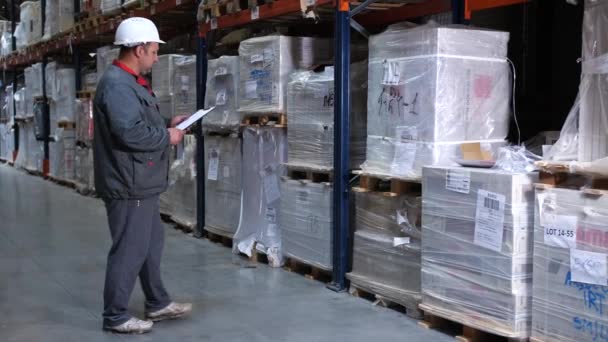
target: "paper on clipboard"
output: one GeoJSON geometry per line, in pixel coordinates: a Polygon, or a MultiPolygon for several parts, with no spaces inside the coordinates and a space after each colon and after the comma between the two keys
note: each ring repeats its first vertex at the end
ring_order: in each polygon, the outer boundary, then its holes
{"type": "Polygon", "coordinates": [[[193,114],[185,120],[176,126],[177,129],[184,130],[188,129],[191,126],[199,120],[201,119],[214,109],[216,107],[212,107],[208,109],[203,109],[199,110],[193,114]]]}

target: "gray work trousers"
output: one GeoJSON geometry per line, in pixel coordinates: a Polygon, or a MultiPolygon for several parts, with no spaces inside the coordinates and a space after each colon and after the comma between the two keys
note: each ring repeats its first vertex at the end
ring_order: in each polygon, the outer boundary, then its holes
{"type": "Polygon", "coordinates": [[[112,240],[112,246],[108,254],[104,292],[104,325],[110,327],[120,325],[131,318],[128,312],[129,299],[138,276],[146,299],[146,311],[153,311],[159,310],[167,306],[171,300],[162,283],[160,266],[164,239],[164,229],[160,219],[159,206],[159,195],[139,200],[126,200],[104,199],[112,240]]]}

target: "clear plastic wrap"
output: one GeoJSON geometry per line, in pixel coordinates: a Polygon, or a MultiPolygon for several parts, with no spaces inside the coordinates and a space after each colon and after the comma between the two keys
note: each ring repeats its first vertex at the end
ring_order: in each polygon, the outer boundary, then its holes
{"type": "Polygon", "coordinates": [[[8,124],[0,123],[0,158],[7,161],[12,161],[13,156],[14,144],[14,132],[12,128],[12,124],[8,124]]]}
{"type": "Polygon", "coordinates": [[[239,76],[240,80],[238,105],[241,113],[253,114],[286,113],[286,92],[290,74],[297,69],[307,69],[317,64],[332,64],[333,45],[331,40],[318,38],[304,37],[290,37],[278,35],[274,35],[248,39],[241,42],[239,46],[240,68],[239,76]]]}
{"type": "Polygon", "coordinates": [[[174,81],[173,83],[175,72],[175,60],[183,56],[175,54],[167,54],[165,55],[158,56],[158,62],[153,65],[152,72],[152,86],[156,95],[159,97],[164,96],[172,96],[174,93],[174,81]]]}
{"type": "Polygon", "coordinates": [[[45,8],[46,16],[43,40],[47,40],[61,32],[63,32],[71,28],[74,23],[74,0],[56,0],[47,2],[45,8]]]}
{"type": "Polygon", "coordinates": [[[203,121],[203,125],[210,130],[217,131],[238,131],[241,121],[241,114],[237,111],[239,95],[239,56],[222,56],[219,58],[208,61],[208,74],[205,101],[205,109],[215,105],[215,110],[208,114],[203,121]]]}
{"type": "Polygon", "coordinates": [[[102,14],[106,15],[107,14],[112,14],[119,11],[121,9],[122,1],[124,0],[101,0],[100,3],[100,9],[102,13],[102,14]]]}
{"type": "Polygon", "coordinates": [[[175,222],[190,227],[194,227],[197,221],[196,210],[197,206],[196,195],[196,141],[194,136],[190,135],[185,135],[183,145],[183,152],[171,163],[169,174],[169,187],[167,191],[161,194],[160,200],[161,212],[170,216],[175,222]]]}
{"type": "Polygon", "coordinates": [[[196,56],[183,56],[173,59],[175,60],[173,85],[174,95],[174,106],[172,116],[193,114],[196,110],[196,56]]]}
{"type": "Polygon", "coordinates": [[[41,8],[40,1],[26,1],[21,3],[20,8],[20,19],[19,32],[16,32],[15,35],[18,41],[18,46],[23,47],[28,46],[36,43],[40,41],[42,37],[41,8]]]}
{"type": "Polygon", "coordinates": [[[29,91],[31,95],[32,101],[34,97],[40,97],[43,95],[42,86],[43,86],[42,81],[42,63],[37,63],[29,67],[25,68],[24,72],[25,84],[29,91]]]}
{"type": "Polygon", "coordinates": [[[84,83],[84,89],[82,90],[89,91],[94,91],[96,90],[98,77],[96,72],[88,72],[90,73],[85,73],[83,77],[84,83]]]}
{"type": "Polygon", "coordinates": [[[247,127],[243,132],[243,198],[240,224],[234,237],[234,249],[250,256],[254,247],[266,253],[269,259],[269,263],[274,266],[280,266],[282,262],[281,241],[278,219],[281,201],[280,184],[280,178],[286,174],[283,164],[287,161],[287,143],[286,132],[284,128],[264,127],[255,128],[247,127]]]}
{"type": "Polygon", "coordinates": [[[77,99],[75,107],[76,109],[76,142],[83,144],[86,146],[91,147],[92,145],[94,135],[93,128],[94,123],[93,118],[93,98],[83,98],[81,99],[77,99]]]}
{"type": "MultiPolygon", "coordinates": [[[[511,91],[511,76],[506,56],[509,34],[505,32],[472,29],[463,27],[441,27],[431,24],[413,28],[405,27],[402,23],[390,27],[384,32],[370,38],[368,110],[367,132],[370,137],[386,138],[405,144],[419,144],[415,159],[426,154],[419,149],[434,149],[433,144],[450,144],[472,141],[486,141],[491,142],[505,139],[508,134],[511,91]]],[[[367,157],[386,153],[380,149],[388,146],[370,144],[368,139],[367,157]]],[[[389,163],[384,165],[384,173],[402,175],[409,172],[400,171],[389,163]]],[[[419,166],[411,176],[420,176],[419,166]]]]}
{"type": "Polygon", "coordinates": [[[19,149],[15,165],[32,171],[42,171],[42,162],[44,155],[43,145],[42,142],[37,141],[35,135],[33,122],[28,120],[29,121],[23,121],[19,123],[19,149]]]}
{"type": "Polygon", "coordinates": [[[600,0],[585,1],[582,33],[582,71],[578,95],[561,130],[560,138],[548,152],[545,158],[555,160],[577,160],[581,162],[587,162],[608,156],[608,106],[605,101],[608,96],[608,41],[606,34],[608,27],[608,1],[600,0]]]}
{"type": "Polygon", "coordinates": [[[74,164],[74,179],[81,190],[90,191],[94,191],[94,173],[93,156],[93,152],[92,148],[89,148],[77,146],[75,151],[74,164]]]}
{"type": "Polygon", "coordinates": [[[74,162],[76,150],[75,137],[75,130],[59,128],[56,132],[54,139],[54,141],[49,143],[49,173],[50,175],[60,179],[70,180],[74,180],[75,176],[75,166],[74,162]]]}
{"type": "Polygon", "coordinates": [[[421,230],[420,224],[421,218],[421,197],[414,193],[390,197],[378,192],[366,192],[354,191],[355,211],[355,227],[352,271],[347,276],[351,283],[359,287],[388,298],[409,308],[416,308],[421,299],[420,266],[421,252],[420,248],[421,230]]]}
{"type": "Polygon", "coordinates": [[[591,341],[605,341],[608,318],[605,314],[606,296],[608,289],[606,277],[606,256],[608,252],[608,198],[604,196],[590,196],[578,190],[553,188],[553,189],[536,189],[536,207],[534,241],[533,296],[532,321],[532,336],[542,341],[559,341],[568,342],[591,341]],[[590,274],[597,270],[600,279],[587,279],[578,277],[590,274]],[[565,236],[554,234],[555,231],[566,232],[565,236]],[[590,265],[586,273],[583,265],[590,265]],[[594,253],[589,257],[588,252],[594,253]],[[592,266],[598,266],[599,270],[592,266]]]}
{"type": "Polygon", "coordinates": [[[56,80],[57,62],[51,62],[46,65],[45,70],[45,82],[46,95],[48,99],[52,101],[57,99],[57,85],[56,80]]]}
{"type": "Polygon", "coordinates": [[[75,70],[71,68],[58,68],[56,71],[55,86],[56,92],[53,101],[55,109],[55,119],[51,118],[51,121],[55,120],[58,122],[75,122],[75,105],[76,101],[75,90],[75,70]]]}
{"type": "Polygon", "coordinates": [[[281,193],[279,219],[281,244],[283,255],[324,270],[332,270],[333,266],[332,260],[333,242],[333,196],[332,183],[313,183],[308,181],[292,180],[283,176],[280,189],[281,193]]]}
{"type": "Polygon", "coordinates": [[[535,161],[540,161],[541,157],[529,151],[523,146],[507,146],[499,149],[497,155],[496,161],[493,169],[496,169],[513,173],[523,173],[536,171],[535,161]]]}
{"type": "Polygon", "coordinates": [[[119,48],[114,48],[111,46],[105,46],[97,49],[96,54],[96,66],[98,81],[102,77],[107,67],[111,65],[114,60],[118,58],[120,50],[119,48]]]}
{"type": "Polygon", "coordinates": [[[14,95],[15,105],[15,117],[21,119],[23,119],[27,117],[26,103],[27,103],[26,93],[26,89],[25,87],[21,87],[16,91],[14,95]]]}
{"type": "Polygon", "coordinates": [[[0,51],[0,55],[5,56],[7,56],[12,53],[12,39],[13,35],[9,32],[3,32],[0,39],[0,43],[1,47],[0,51]]]}
{"type": "Polygon", "coordinates": [[[534,200],[533,184],[538,178],[538,174],[513,174],[497,170],[461,168],[424,167],[423,172],[422,251],[422,302],[436,314],[478,329],[513,338],[528,338],[530,331],[531,311],[533,210],[534,200]]]}
{"type": "MultiPolygon", "coordinates": [[[[312,166],[329,169],[333,168],[334,122],[334,67],[327,67],[321,72],[305,71],[292,73],[287,92],[287,115],[289,124],[288,139],[289,146],[288,159],[290,165],[312,166]]],[[[365,158],[366,128],[367,78],[367,61],[351,64],[351,82],[350,149],[350,167],[354,169],[359,167],[365,158]]]]}
{"type": "Polygon", "coordinates": [[[205,142],[205,205],[205,229],[219,235],[232,237],[238,228],[240,216],[242,187],[242,155],[241,150],[242,140],[234,134],[229,136],[205,135],[205,142]]]}

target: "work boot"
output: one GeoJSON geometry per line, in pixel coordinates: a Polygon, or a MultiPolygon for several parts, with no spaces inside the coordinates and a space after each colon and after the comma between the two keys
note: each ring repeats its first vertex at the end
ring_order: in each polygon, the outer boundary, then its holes
{"type": "Polygon", "coordinates": [[[141,334],[145,333],[150,332],[154,322],[147,320],[141,320],[133,317],[124,323],[119,325],[110,327],[108,326],[104,326],[104,330],[113,332],[117,333],[128,334],[141,334]]]}
{"type": "Polygon", "coordinates": [[[159,321],[164,320],[175,319],[180,318],[188,314],[192,311],[192,303],[181,303],[171,302],[169,305],[162,309],[152,312],[146,312],[146,318],[152,321],[159,321]]]}

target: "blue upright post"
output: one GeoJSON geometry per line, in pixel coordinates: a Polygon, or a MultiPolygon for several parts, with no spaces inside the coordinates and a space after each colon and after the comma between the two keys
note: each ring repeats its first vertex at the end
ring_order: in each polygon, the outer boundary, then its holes
{"type": "MultiPolygon", "coordinates": [[[[200,122],[195,126],[196,148],[196,165],[197,175],[196,179],[197,201],[197,227],[196,236],[200,238],[204,236],[205,218],[205,186],[204,153],[204,139],[202,126],[200,122]]],[[[207,70],[207,43],[205,38],[198,36],[197,40],[196,69],[197,110],[204,108],[204,104],[206,88],[207,70]]]]}
{"type": "Polygon", "coordinates": [[[349,219],[349,146],[350,136],[349,125],[350,103],[350,80],[349,76],[350,62],[350,8],[348,0],[338,0],[335,16],[335,48],[334,83],[335,91],[334,114],[334,174],[333,211],[334,230],[333,239],[333,278],[328,287],[335,291],[343,291],[347,288],[345,276],[349,266],[349,242],[350,238],[349,219]]]}

